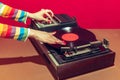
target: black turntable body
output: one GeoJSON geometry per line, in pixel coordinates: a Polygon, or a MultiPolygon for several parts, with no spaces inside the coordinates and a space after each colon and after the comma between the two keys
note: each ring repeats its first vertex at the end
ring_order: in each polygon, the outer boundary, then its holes
{"type": "MultiPolygon", "coordinates": [[[[116,53],[112,51],[107,47],[109,46],[109,42],[105,39],[104,39],[101,41],[97,40],[95,35],[91,32],[85,29],[79,27],[76,22],[71,20],[72,21],[66,21],[64,25],[63,23],[61,29],[59,24],[59,26],[58,29],[55,29],[56,33],[55,36],[60,39],[65,41],[66,43],[66,45],[57,45],[59,44],[53,45],[42,43],[34,39],[30,39],[33,44],[38,52],[42,55],[45,60],[47,64],[48,69],[49,69],[55,78],[57,80],[64,80],[64,79],[72,77],[78,75],[94,71],[108,67],[114,65],[115,54],[116,53]]],[[[39,23],[32,21],[31,26],[33,29],[43,30],[43,27],[42,29],[39,27],[37,27],[41,25],[35,25],[39,23]]],[[[54,29],[50,29],[49,31],[54,31],[54,29]]],[[[54,28],[53,25],[51,26],[48,27],[54,28]]],[[[48,31],[48,28],[45,30],[48,31]]]]}

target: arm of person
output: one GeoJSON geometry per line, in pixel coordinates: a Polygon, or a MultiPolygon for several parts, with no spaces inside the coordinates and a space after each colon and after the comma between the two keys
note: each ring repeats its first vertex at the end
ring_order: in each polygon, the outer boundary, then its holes
{"type": "Polygon", "coordinates": [[[38,20],[40,20],[38,21],[43,20],[47,22],[51,22],[50,21],[54,15],[52,11],[48,9],[41,9],[40,11],[33,13],[28,12],[23,10],[17,9],[7,5],[0,2],[0,16],[4,17],[5,18],[9,18],[19,22],[24,22],[25,24],[28,17],[32,19],[38,20]]]}
{"type": "MultiPolygon", "coordinates": [[[[65,43],[62,41],[53,36],[54,34],[55,33],[50,33],[42,31],[39,31],[27,28],[13,26],[5,24],[0,24],[0,37],[9,38],[15,39],[17,40],[24,41],[29,37],[35,38],[36,39],[42,42],[50,44],[60,44],[64,45],[65,43]]],[[[53,12],[50,10],[46,9],[42,9],[39,11],[35,13],[32,13],[17,9],[11,7],[2,3],[0,3],[0,16],[7,18],[9,18],[19,22],[24,22],[25,24],[27,17],[37,20],[43,20],[47,22],[50,22],[52,17],[54,16],[53,12]]]]}
{"type": "Polygon", "coordinates": [[[9,18],[19,22],[23,22],[26,23],[27,17],[27,12],[26,11],[17,9],[4,4],[0,2],[0,16],[4,17],[5,18],[9,18]]]}
{"type": "Polygon", "coordinates": [[[63,45],[66,44],[62,41],[53,36],[55,33],[56,32],[50,33],[42,31],[35,30],[27,28],[14,26],[9,25],[0,23],[0,37],[2,38],[13,39],[21,41],[26,41],[28,37],[29,38],[33,38],[40,41],[41,42],[47,43],[50,44],[59,44],[63,45]]]}
{"type": "Polygon", "coordinates": [[[31,30],[26,28],[20,27],[18,27],[5,24],[0,23],[0,37],[5,38],[18,40],[23,41],[25,41],[29,35],[30,31],[31,30]]]}

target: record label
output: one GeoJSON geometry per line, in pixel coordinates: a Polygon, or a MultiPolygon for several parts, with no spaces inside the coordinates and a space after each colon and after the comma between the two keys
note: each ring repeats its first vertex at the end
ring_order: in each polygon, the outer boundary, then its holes
{"type": "Polygon", "coordinates": [[[71,33],[67,33],[62,35],[62,39],[66,41],[75,41],[80,38],[79,37],[77,34],[71,33]]]}

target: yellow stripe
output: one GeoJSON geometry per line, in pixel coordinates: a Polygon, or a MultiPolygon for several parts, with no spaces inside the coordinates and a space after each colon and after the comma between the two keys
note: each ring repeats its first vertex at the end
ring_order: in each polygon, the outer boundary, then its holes
{"type": "Polygon", "coordinates": [[[20,28],[18,27],[16,27],[16,31],[14,36],[15,37],[13,38],[17,40],[19,36],[20,32],[20,28]]]}
{"type": "Polygon", "coordinates": [[[3,37],[5,37],[7,33],[8,29],[8,25],[5,25],[4,23],[3,27],[3,31],[1,35],[3,37]]]}
{"type": "Polygon", "coordinates": [[[4,17],[8,18],[10,15],[10,11],[11,13],[12,8],[8,6],[7,12],[5,14],[6,16],[4,17]]]}
{"type": "Polygon", "coordinates": [[[19,18],[21,13],[21,10],[18,10],[18,12],[15,18],[15,19],[17,22],[19,18]]]}
{"type": "Polygon", "coordinates": [[[8,10],[8,6],[5,6],[2,13],[2,16],[6,16],[5,15],[8,10]]]}
{"type": "Polygon", "coordinates": [[[10,13],[12,9],[10,6],[7,13],[8,16],[10,16],[10,13]]]}
{"type": "Polygon", "coordinates": [[[3,24],[0,24],[0,37],[3,31],[3,24]]]}

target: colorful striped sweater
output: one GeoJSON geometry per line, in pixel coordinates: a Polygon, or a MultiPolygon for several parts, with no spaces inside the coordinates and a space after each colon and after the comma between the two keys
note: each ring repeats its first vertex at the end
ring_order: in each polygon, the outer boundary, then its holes
{"type": "MultiPolygon", "coordinates": [[[[0,23],[0,37],[5,38],[13,39],[17,40],[24,41],[26,40],[29,34],[30,30],[30,29],[25,28],[21,27],[18,27],[5,24],[0,23]]],[[[13,8],[0,2],[0,16],[7,18],[9,18],[19,22],[24,22],[25,24],[27,17],[27,12],[25,11],[13,8]]]]}

